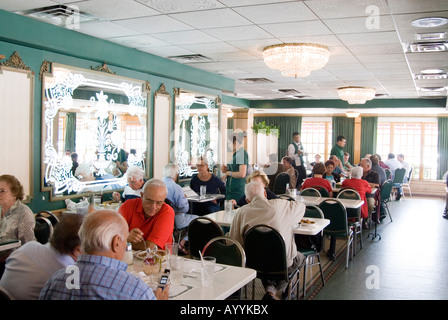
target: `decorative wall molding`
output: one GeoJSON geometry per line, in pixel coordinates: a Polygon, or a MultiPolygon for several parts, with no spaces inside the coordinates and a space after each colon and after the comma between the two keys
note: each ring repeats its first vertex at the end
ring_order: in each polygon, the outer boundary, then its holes
{"type": "Polygon", "coordinates": [[[162,83],[159,88],[156,92],[156,93],[160,94],[169,95],[169,93],[166,89],[166,87],[164,83],[162,83]]]}
{"type": "Polygon", "coordinates": [[[44,72],[45,73],[50,72],[51,61],[44,60],[41,65],[39,75],[40,80],[42,81],[44,72]]]}
{"type": "Polygon", "coordinates": [[[9,67],[19,69],[30,71],[32,70],[25,64],[17,51],[15,51],[9,58],[9,59],[4,62],[1,62],[0,65],[1,66],[9,67]]]}
{"type": "Polygon", "coordinates": [[[99,71],[115,75],[117,74],[114,72],[108,67],[106,63],[104,63],[100,66],[95,67],[91,66],[91,69],[95,71],[99,71]]]}

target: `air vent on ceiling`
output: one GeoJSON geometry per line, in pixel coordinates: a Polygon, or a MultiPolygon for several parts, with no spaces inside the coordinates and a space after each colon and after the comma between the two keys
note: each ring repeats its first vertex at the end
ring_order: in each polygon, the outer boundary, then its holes
{"type": "Polygon", "coordinates": [[[375,93],[375,98],[382,97],[386,97],[390,95],[382,93],[377,93],[376,95],[375,93]]]}
{"type": "Polygon", "coordinates": [[[431,33],[419,33],[415,34],[415,39],[418,40],[422,41],[437,40],[442,40],[446,38],[446,32],[435,32],[431,33]]]}
{"type": "Polygon", "coordinates": [[[439,80],[448,79],[448,74],[446,73],[441,74],[439,73],[436,73],[432,74],[417,74],[414,76],[415,80],[439,80]]]}
{"type": "Polygon", "coordinates": [[[278,89],[277,92],[290,95],[296,95],[301,93],[298,90],[294,89],[278,89]]]}
{"type": "Polygon", "coordinates": [[[30,17],[50,23],[62,26],[69,26],[69,24],[86,22],[87,21],[102,20],[101,18],[79,11],[78,7],[74,5],[54,5],[22,11],[18,11],[14,13],[30,17]]]}
{"type": "Polygon", "coordinates": [[[448,42],[417,42],[409,45],[409,49],[408,52],[447,52],[448,50],[448,42]]]}
{"type": "Polygon", "coordinates": [[[208,57],[204,56],[200,54],[192,54],[188,55],[184,55],[172,56],[167,57],[172,60],[176,61],[180,63],[189,64],[196,63],[213,62],[214,60],[208,57]]]}
{"type": "Polygon", "coordinates": [[[255,84],[268,83],[272,83],[273,81],[266,78],[242,78],[244,79],[239,79],[237,80],[246,84],[255,84]]]}

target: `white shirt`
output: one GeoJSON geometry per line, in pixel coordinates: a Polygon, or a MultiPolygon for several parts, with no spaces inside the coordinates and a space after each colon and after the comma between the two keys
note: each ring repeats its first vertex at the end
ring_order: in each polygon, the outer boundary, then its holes
{"type": "Polygon", "coordinates": [[[300,166],[301,165],[300,156],[295,152],[295,148],[294,143],[302,152],[302,156],[304,153],[303,146],[301,149],[299,145],[299,144],[294,141],[293,143],[289,144],[288,149],[288,156],[292,158],[295,163],[296,166],[300,166]]]}
{"type": "Polygon", "coordinates": [[[57,271],[70,265],[75,264],[75,260],[70,256],[61,254],[57,251],[48,243],[43,245],[36,241],[30,241],[11,253],[6,262],[5,270],[0,282],[0,286],[5,287],[16,300],[38,300],[40,292],[49,278],[57,271]]]}

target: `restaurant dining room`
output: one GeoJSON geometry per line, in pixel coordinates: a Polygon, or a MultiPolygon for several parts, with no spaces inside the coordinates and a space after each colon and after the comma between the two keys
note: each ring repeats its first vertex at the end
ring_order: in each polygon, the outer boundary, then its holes
{"type": "Polygon", "coordinates": [[[9,303],[16,300],[171,300],[166,314],[198,316],[273,315],[308,301],[349,300],[448,300],[448,282],[442,275],[448,272],[448,253],[443,244],[448,241],[448,6],[447,0],[176,0],[2,0],[0,10],[0,297],[9,303]]]}

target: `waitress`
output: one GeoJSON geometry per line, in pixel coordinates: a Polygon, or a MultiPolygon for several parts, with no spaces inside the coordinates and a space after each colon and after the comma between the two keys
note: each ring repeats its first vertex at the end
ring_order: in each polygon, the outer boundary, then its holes
{"type": "Polygon", "coordinates": [[[233,152],[232,161],[226,165],[222,165],[221,169],[224,174],[221,179],[226,182],[226,199],[228,200],[233,199],[237,201],[244,196],[246,177],[249,164],[249,157],[246,151],[243,146],[244,139],[248,134],[245,132],[241,132],[237,133],[233,133],[230,137],[232,141],[233,152]]]}

